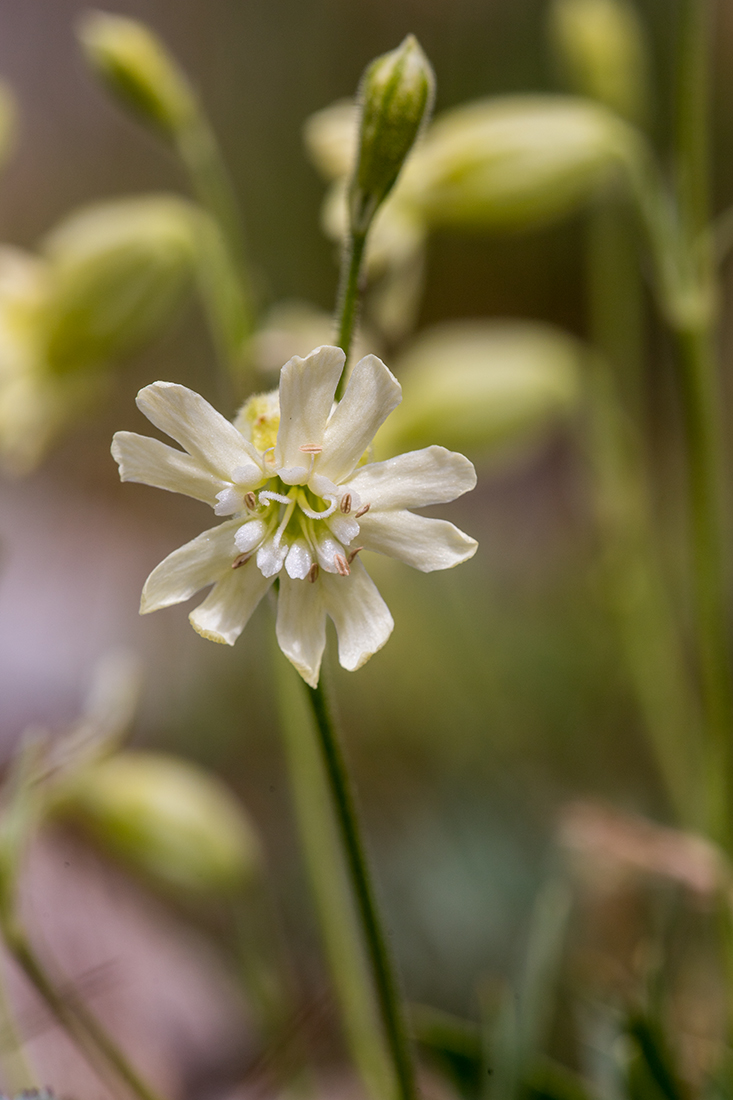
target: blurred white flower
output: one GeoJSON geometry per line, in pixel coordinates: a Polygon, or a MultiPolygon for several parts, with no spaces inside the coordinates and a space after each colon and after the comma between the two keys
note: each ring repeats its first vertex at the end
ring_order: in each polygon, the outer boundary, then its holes
{"type": "Polygon", "coordinates": [[[281,370],[279,393],[252,398],[232,425],[195,392],[174,383],[156,382],[140,391],[137,404],[154,425],[174,438],[186,451],[176,450],[154,439],[127,432],[116,433],[112,450],[123,478],[186,494],[210,504],[217,515],[232,517],[170,554],[151,574],[142,590],[142,614],[183,601],[207,585],[214,585],[206,600],[189,615],[199,634],[214,641],[233,644],[274,579],[278,577],[277,641],[284,653],[311,687],[317,684],[325,640],[326,616],[335,622],[341,666],[354,671],[386,643],[394,625],[390,612],[357,556],[362,549],[389,555],[425,572],[454,566],[472,557],[478,544],[447,521],[420,516],[407,509],[447,502],[475,487],[474,466],[464,456],[434,446],[376,463],[363,460],[376,431],[401,399],[401,387],[385,365],[371,354],[356,364],[342,400],[334,406],[334,393],[345,362],[342,350],[324,345],[303,359],[295,356],[281,370]]]}

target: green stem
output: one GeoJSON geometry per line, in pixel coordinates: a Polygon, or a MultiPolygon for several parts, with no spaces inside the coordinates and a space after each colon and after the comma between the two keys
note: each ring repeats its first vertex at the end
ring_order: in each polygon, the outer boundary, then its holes
{"type": "Polygon", "coordinates": [[[379,1019],[372,978],[336,822],[321,750],[311,711],[298,676],[278,651],[276,663],[277,677],[277,696],[297,826],[320,925],[327,960],[349,1048],[368,1095],[375,1100],[396,1096],[395,1077],[379,1019]]]}
{"type": "MultiPolygon", "coordinates": [[[[339,318],[338,345],[345,353],[347,362],[358,319],[361,274],[366,242],[366,234],[351,235],[349,244],[344,252],[341,269],[337,311],[339,318]]],[[[337,401],[342,397],[348,374],[344,369],[335,395],[337,401]]]]}
{"type": "Polygon", "coordinates": [[[203,290],[210,322],[221,354],[236,381],[241,381],[241,374],[246,362],[246,343],[255,328],[254,297],[250,281],[244,235],[237,201],[216,139],[204,114],[199,110],[178,133],[176,143],[178,153],[188,173],[194,193],[212,220],[212,232],[204,233],[202,243],[203,290]]]}
{"type": "Polygon", "coordinates": [[[681,367],[688,454],[688,470],[699,660],[709,737],[707,768],[709,797],[709,830],[714,839],[729,850],[731,845],[730,795],[732,778],[731,741],[733,734],[733,688],[731,684],[732,654],[727,622],[729,600],[725,542],[723,450],[719,387],[711,332],[705,327],[679,328],[676,334],[681,367]]]}
{"type": "Polygon", "coordinates": [[[588,365],[589,415],[587,419],[588,450],[593,477],[595,517],[599,531],[603,592],[616,625],[619,643],[668,800],[680,825],[700,825],[699,789],[694,748],[700,717],[661,569],[643,449],[643,404],[641,391],[643,332],[641,310],[642,285],[626,208],[605,198],[591,214],[588,245],[589,318],[592,343],[599,353],[588,365]]]}
{"type": "Polygon", "coordinates": [[[23,933],[17,928],[10,930],[5,922],[4,934],[7,946],[31,983],[59,1022],[84,1054],[91,1065],[106,1079],[110,1079],[110,1070],[141,1100],[161,1100],[160,1096],[142,1080],[127,1058],[107,1032],[76,997],[73,1003],[60,994],[23,933]]]}
{"type": "Polygon", "coordinates": [[[379,914],[362,838],[353,792],[323,686],[321,682],[317,687],[307,689],[320,741],[326,771],[336,813],[336,817],[362,928],[368,958],[371,966],[385,1037],[393,1059],[401,1100],[415,1100],[418,1093],[412,1054],[396,974],[379,914]]]}

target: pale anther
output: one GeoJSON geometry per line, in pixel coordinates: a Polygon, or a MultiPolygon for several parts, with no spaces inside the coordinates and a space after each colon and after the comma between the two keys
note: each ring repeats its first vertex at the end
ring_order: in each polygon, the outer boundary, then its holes
{"type": "Polygon", "coordinates": [[[250,560],[253,554],[250,553],[246,553],[238,556],[232,563],[231,568],[236,569],[240,567],[250,560]]]}
{"type": "Polygon", "coordinates": [[[334,562],[337,572],[342,576],[346,576],[350,575],[350,570],[349,565],[345,557],[337,552],[334,557],[334,562]]]}
{"type": "Polygon", "coordinates": [[[299,448],[302,453],[314,455],[321,453],[323,449],[322,446],[314,444],[302,444],[299,448]]]}
{"type": "Polygon", "coordinates": [[[244,498],[244,502],[247,508],[252,511],[256,509],[257,505],[257,499],[254,492],[250,491],[245,494],[244,498]]]}
{"type": "Polygon", "coordinates": [[[308,579],[313,584],[317,579],[320,571],[320,567],[318,563],[314,562],[311,566],[309,570],[307,575],[308,579]]]}
{"type": "Polygon", "coordinates": [[[360,518],[368,512],[370,508],[370,503],[367,503],[358,510],[355,514],[356,519],[360,518]]]}
{"type": "Polygon", "coordinates": [[[363,546],[359,546],[354,549],[348,554],[347,559],[347,563],[350,565],[363,548],[363,546]]]}
{"type": "Polygon", "coordinates": [[[344,514],[348,514],[351,510],[352,498],[351,494],[347,492],[342,498],[340,504],[340,509],[344,514]]]}

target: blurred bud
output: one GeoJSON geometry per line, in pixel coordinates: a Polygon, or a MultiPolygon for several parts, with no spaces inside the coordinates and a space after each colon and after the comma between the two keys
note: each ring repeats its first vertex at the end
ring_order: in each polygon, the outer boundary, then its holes
{"type": "MultiPolygon", "coordinates": [[[[249,355],[253,364],[262,375],[272,375],[272,385],[277,384],[279,373],[284,363],[295,355],[305,357],[313,348],[330,343],[334,337],[334,326],[333,315],[307,302],[294,300],[279,302],[270,309],[262,326],[250,341],[249,355]]],[[[361,324],[352,345],[352,358],[357,361],[371,352],[379,353],[377,339],[361,324]]]]}
{"type": "Polygon", "coordinates": [[[642,120],[647,111],[647,61],[642,24],[636,10],[628,0],[555,0],[550,10],[550,31],[559,58],[575,91],[600,101],[624,117],[634,121],[642,120]]]}
{"type": "Polygon", "coordinates": [[[279,391],[275,389],[268,392],[253,395],[245,401],[233,422],[237,430],[260,450],[272,449],[276,444],[280,418],[279,391]]]}
{"type": "Polygon", "coordinates": [[[156,35],[146,25],[126,17],[93,11],[84,16],[79,27],[79,37],[88,62],[97,75],[113,95],[145,122],[169,138],[176,136],[196,112],[196,101],[188,80],[156,35]]]}
{"type": "Polygon", "coordinates": [[[190,206],[183,200],[170,196],[151,196],[97,204],[86,208],[64,221],[46,240],[44,250],[49,260],[50,288],[45,317],[45,352],[50,369],[62,373],[98,365],[130,351],[154,336],[171,315],[193,275],[196,261],[196,244],[190,206]]]}
{"type": "Polygon", "coordinates": [[[260,857],[258,839],[239,802],[220,781],[192,764],[172,756],[139,751],[119,753],[87,768],[67,791],[58,809],[84,827],[95,841],[115,857],[163,887],[195,895],[233,894],[244,886],[258,867],[260,857]]]}
{"type": "Polygon", "coordinates": [[[307,152],[313,165],[324,178],[330,180],[340,179],[351,174],[357,156],[359,125],[359,112],[357,103],[352,99],[342,99],[315,113],[307,119],[303,129],[303,137],[307,152]]]}
{"type": "Polygon", "coordinates": [[[422,334],[397,364],[396,372],[402,384],[404,400],[381,429],[375,444],[383,454],[424,446],[430,441],[473,455],[490,452],[532,439],[558,417],[572,413],[580,393],[580,347],[574,339],[551,326],[532,322],[496,323],[478,321],[446,323],[422,334]]]}
{"type": "Polygon", "coordinates": [[[546,222],[571,211],[590,196],[636,148],[629,126],[603,107],[591,101],[561,96],[512,96],[474,102],[443,114],[432,126],[419,152],[419,163],[408,179],[413,201],[432,225],[513,228],[546,222]]]}
{"type": "Polygon", "coordinates": [[[414,36],[408,35],[399,48],[376,59],[366,69],[359,89],[362,106],[357,160],[349,191],[349,212],[352,232],[362,235],[366,232],[377,210],[394,185],[402,166],[431,110],[434,96],[434,78],[431,66],[414,36]]]}

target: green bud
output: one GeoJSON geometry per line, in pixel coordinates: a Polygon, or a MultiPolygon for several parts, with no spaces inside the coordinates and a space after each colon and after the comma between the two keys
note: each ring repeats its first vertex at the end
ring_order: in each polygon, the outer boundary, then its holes
{"type": "Polygon", "coordinates": [[[604,184],[635,147],[629,126],[596,102],[569,97],[549,96],[509,96],[473,102],[443,114],[432,126],[419,152],[419,162],[404,183],[411,189],[411,199],[431,225],[467,226],[473,228],[516,228],[549,221],[573,210],[604,184]]]}
{"type": "Polygon", "coordinates": [[[159,39],[146,25],[126,17],[93,11],[83,16],[78,33],[87,61],[111,93],[142,120],[169,138],[175,137],[197,111],[194,93],[185,75],[159,39]]]}
{"type": "Polygon", "coordinates": [[[218,779],[178,757],[140,751],[119,753],[87,768],[67,791],[56,810],[80,824],[100,846],[132,869],[166,889],[198,896],[210,894],[230,895],[243,888],[258,868],[260,856],[258,839],[239,802],[218,779]]]}
{"type": "Polygon", "coordinates": [[[414,342],[395,368],[403,388],[403,402],[383,426],[375,442],[382,455],[434,442],[472,455],[488,454],[531,441],[550,424],[574,410],[579,394],[580,349],[577,341],[554,327],[536,322],[461,322],[446,323],[426,332],[414,342]]]}
{"type": "Polygon", "coordinates": [[[642,26],[637,11],[628,0],[555,0],[550,10],[550,31],[556,50],[574,90],[598,100],[628,119],[636,121],[645,116],[648,97],[647,80],[648,67],[642,26]]]}
{"type": "Polygon", "coordinates": [[[360,86],[361,116],[357,162],[349,189],[349,213],[352,232],[359,235],[366,232],[377,210],[396,182],[399,172],[432,108],[434,96],[434,76],[429,62],[414,36],[408,35],[399,48],[376,59],[366,69],[360,86]]]}
{"type": "Polygon", "coordinates": [[[44,250],[49,262],[49,291],[44,320],[45,355],[50,369],[60,374],[102,364],[130,351],[152,338],[170,317],[192,279],[197,258],[195,229],[190,205],[177,197],[160,195],[102,203],[87,207],[65,220],[45,241],[44,250]]]}

